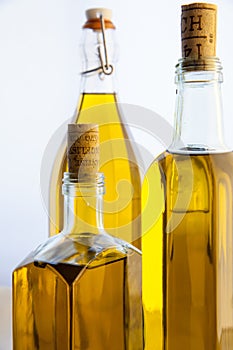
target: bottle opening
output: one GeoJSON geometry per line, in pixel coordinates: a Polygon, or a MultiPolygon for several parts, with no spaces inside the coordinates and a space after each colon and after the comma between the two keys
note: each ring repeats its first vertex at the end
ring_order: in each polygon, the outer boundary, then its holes
{"type": "Polygon", "coordinates": [[[220,60],[216,57],[207,57],[209,58],[198,59],[198,60],[190,58],[191,59],[185,58],[183,58],[179,60],[177,65],[176,66],[176,70],[180,69],[183,71],[193,71],[198,70],[221,71],[222,69],[222,65],[220,60]]]}
{"type": "Polygon", "coordinates": [[[88,196],[103,195],[105,192],[104,174],[102,173],[90,174],[86,174],[72,173],[66,172],[64,173],[62,189],[63,195],[76,196],[88,196]]]}

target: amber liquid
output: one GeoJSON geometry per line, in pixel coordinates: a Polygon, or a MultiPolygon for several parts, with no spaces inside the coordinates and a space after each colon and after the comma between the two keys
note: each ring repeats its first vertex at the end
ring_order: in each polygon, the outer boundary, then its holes
{"type": "MultiPolygon", "coordinates": [[[[138,168],[133,150],[131,146],[116,103],[116,94],[96,94],[86,93],[81,95],[77,114],[74,123],[93,123],[99,125],[100,141],[100,172],[104,173],[106,181],[106,193],[104,197],[104,221],[105,227],[108,232],[125,240],[133,243],[140,248],[140,244],[139,239],[141,226],[139,217],[141,205],[140,200],[140,177],[138,168]]],[[[64,143],[59,150],[55,161],[51,178],[50,193],[50,235],[53,235],[61,231],[63,227],[63,197],[61,191],[61,185],[64,171],[67,171],[66,147],[64,143]]]]}
{"type": "Polygon", "coordinates": [[[17,268],[13,275],[13,350],[20,350],[104,350],[142,350],[142,327],[140,321],[138,325],[131,317],[136,316],[137,321],[140,313],[140,285],[135,293],[135,300],[129,299],[129,290],[127,261],[125,257],[116,259],[102,265],[96,265],[92,267],[64,264],[53,265],[44,263],[32,262],[17,268]],[[139,314],[135,310],[139,307],[139,314]]]}
{"type": "Polygon", "coordinates": [[[142,240],[143,262],[143,295],[145,330],[145,350],[228,350],[233,349],[233,306],[232,302],[233,292],[233,154],[229,152],[220,154],[175,154],[165,153],[151,166],[144,181],[142,194],[143,208],[143,236],[142,240]]]}

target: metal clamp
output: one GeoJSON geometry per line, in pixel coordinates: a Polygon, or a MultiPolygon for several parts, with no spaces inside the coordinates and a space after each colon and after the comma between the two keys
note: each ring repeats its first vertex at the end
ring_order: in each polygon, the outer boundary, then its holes
{"type": "Polygon", "coordinates": [[[105,25],[103,16],[101,13],[100,17],[101,29],[103,40],[104,49],[105,63],[102,56],[100,44],[98,47],[98,52],[101,65],[102,66],[89,70],[85,71],[81,73],[83,75],[96,72],[103,73],[106,75],[110,75],[112,74],[114,69],[113,66],[114,65],[109,64],[108,59],[108,55],[106,42],[105,31],[105,25]]]}

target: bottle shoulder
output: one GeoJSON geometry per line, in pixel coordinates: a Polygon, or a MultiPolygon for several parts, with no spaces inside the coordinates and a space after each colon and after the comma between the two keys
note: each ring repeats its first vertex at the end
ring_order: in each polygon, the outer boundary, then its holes
{"type": "Polygon", "coordinates": [[[207,182],[211,182],[219,183],[223,179],[228,179],[229,185],[231,182],[233,189],[233,152],[212,153],[206,154],[208,153],[172,153],[166,151],[159,155],[150,166],[146,174],[144,182],[155,183],[157,181],[161,184],[165,184],[169,186],[176,181],[180,182],[183,179],[191,181],[191,179],[198,184],[201,178],[206,180],[207,182]]]}
{"type": "Polygon", "coordinates": [[[139,250],[128,243],[124,241],[109,235],[104,231],[98,234],[85,233],[68,235],[61,233],[48,239],[45,243],[41,244],[36,250],[29,254],[27,258],[18,266],[21,267],[33,262],[40,264],[47,263],[54,265],[55,264],[66,264],[80,266],[92,267],[99,266],[125,258],[134,253],[140,254],[139,250]]]}
{"type": "Polygon", "coordinates": [[[144,180],[142,194],[142,201],[146,209],[145,210],[148,220],[152,220],[152,224],[167,210],[177,213],[197,212],[210,213],[214,210],[211,206],[215,197],[221,205],[228,205],[232,202],[233,184],[233,153],[229,152],[206,154],[173,154],[165,152],[157,157],[148,170],[144,180]],[[151,219],[151,207],[155,208],[151,219]]]}
{"type": "Polygon", "coordinates": [[[74,121],[76,123],[96,123],[106,128],[117,127],[122,129],[122,122],[123,120],[121,111],[117,96],[115,93],[82,93],[79,98],[79,101],[75,112],[74,121]]]}
{"type": "Polygon", "coordinates": [[[85,93],[85,92],[80,94],[78,104],[78,111],[80,111],[84,109],[89,108],[96,106],[98,106],[104,104],[117,104],[118,102],[118,98],[116,93],[115,92],[109,93],[93,93],[85,93]]]}
{"type": "Polygon", "coordinates": [[[214,165],[224,168],[228,167],[231,168],[233,167],[233,152],[231,151],[224,152],[202,153],[201,152],[197,153],[193,152],[191,153],[185,152],[175,153],[168,151],[164,151],[164,152],[157,156],[156,158],[151,165],[152,166],[158,163],[161,167],[165,167],[170,165],[169,164],[173,166],[175,162],[176,163],[181,163],[189,161],[191,161],[192,164],[197,163],[201,164],[202,163],[211,163],[214,165]]]}

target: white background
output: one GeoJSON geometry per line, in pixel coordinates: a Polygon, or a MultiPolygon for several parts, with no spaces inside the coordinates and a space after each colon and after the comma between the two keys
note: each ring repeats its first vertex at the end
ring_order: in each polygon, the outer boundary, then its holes
{"type": "MultiPolygon", "coordinates": [[[[1,200],[0,217],[1,242],[0,247],[0,285],[10,286],[12,269],[36,246],[48,237],[47,215],[43,206],[40,191],[40,168],[45,148],[55,130],[68,118],[72,116],[78,99],[80,78],[79,74],[81,67],[79,45],[81,34],[81,27],[85,20],[84,11],[90,7],[108,7],[114,10],[113,20],[117,27],[118,40],[120,47],[120,60],[118,66],[118,80],[120,101],[135,104],[149,108],[158,113],[172,124],[173,118],[175,92],[174,77],[174,67],[180,55],[180,9],[181,1],[167,0],[162,1],[150,0],[101,0],[0,0],[0,143],[1,172],[0,177],[0,196],[1,200]]],[[[232,146],[233,112],[233,58],[233,3],[229,0],[213,1],[219,5],[218,42],[218,54],[224,66],[225,81],[223,89],[225,112],[225,126],[227,142],[232,146]]],[[[159,151],[155,147],[154,154],[159,151]]]]}

